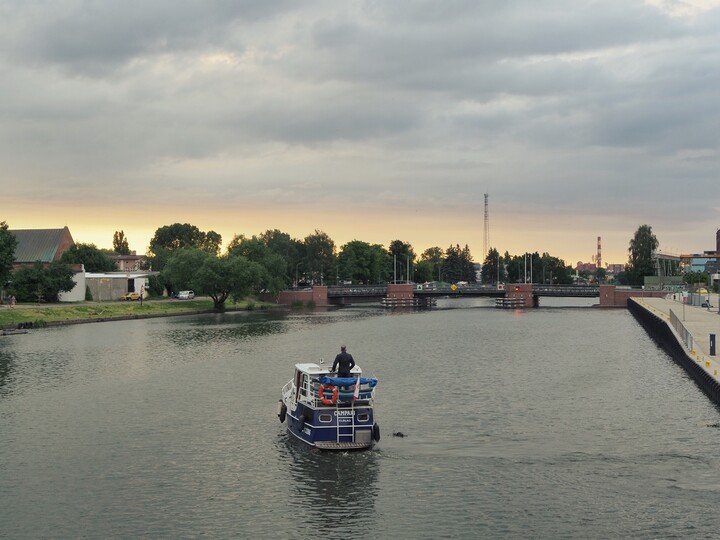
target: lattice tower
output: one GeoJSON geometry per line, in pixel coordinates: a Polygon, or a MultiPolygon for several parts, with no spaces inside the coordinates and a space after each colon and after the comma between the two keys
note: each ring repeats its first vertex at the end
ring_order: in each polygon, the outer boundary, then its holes
{"type": "Polygon", "coordinates": [[[483,247],[484,257],[487,257],[489,248],[489,214],[488,199],[488,195],[486,192],[484,195],[484,236],[483,247]]]}

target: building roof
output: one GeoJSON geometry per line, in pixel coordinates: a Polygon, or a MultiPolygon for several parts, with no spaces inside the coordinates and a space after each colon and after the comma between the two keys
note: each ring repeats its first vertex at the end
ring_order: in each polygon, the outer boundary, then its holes
{"type": "Polygon", "coordinates": [[[17,241],[17,245],[15,251],[15,261],[19,263],[28,263],[39,261],[46,263],[59,259],[65,249],[74,242],[68,228],[66,227],[60,229],[25,229],[9,230],[15,237],[17,241]]]}

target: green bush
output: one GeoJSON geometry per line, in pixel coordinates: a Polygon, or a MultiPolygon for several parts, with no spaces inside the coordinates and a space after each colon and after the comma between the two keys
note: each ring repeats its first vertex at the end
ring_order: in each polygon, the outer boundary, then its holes
{"type": "Polygon", "coordinates": [[[294,309],[301,309],[303,306],[303,302],[299,300],[296,300],[291,303],[291,308],[294,309]]]}
{"type": "Polygon", "coordinates": [[[87,301],[93,301],[93,298],[92,293],[89,288],[89,287],[86,286],[85,299],[87,301]]]}
{"type": "Polygon", "coordinates": [[[162,281],[157,275],[151,275],[148,279],[148,292],[150,296],[157,297],[162,297],[165,289],[164,283],[162,281]]]}
{"type": "Polygon", "coordinates": [[[307,302],[306,306],[311,309],[315,308],[316,307],[316,303],[312,300],[311,300],[307,302]]]}

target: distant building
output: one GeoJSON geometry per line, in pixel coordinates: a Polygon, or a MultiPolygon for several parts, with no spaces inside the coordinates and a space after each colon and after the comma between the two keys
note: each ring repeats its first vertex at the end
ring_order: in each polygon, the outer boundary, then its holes
{"type": "Polygon", "coordinates": [[[104,273],[85,273],[84,276],[85,283],[94,301],[103,301],[116,300],[127,293],[136,292],[142,294],[144,299],[148,297],[149,276],[153,274],[146,272],[106,272],[104,273]]]}
{"type": "Polygon", "coordinates": [[[13,234],[17,241],[15,252],[15,259],[13,263],[13,271],[25,266],[32,266],[38,261],[47,265],[55,261],[59,261],[66,250],[75,245],[74,241],[67,226],[61,229],[26,229],[8,230],[13,234]]]}
{"type": "Polygon", "coordinates": [[[136,255],[135,250],[129,255],[112,255],[111,257],[116,263],[118,271],[125,272],[132,272],[140,270],[141,266],[145,261],[145,257],[136,255]]]}
{"type": "Polygon", "coordinates": [[[715,251],[705,251],[701,254],[684,254],[680,256],[681,260],[686,266],[687,270],[693,272],[705,272],[709,275],[720,273],[720,228],[716,232],[716,247],[715,251]]]}
{"type": "Polygon", "coordinates": [[[606,269],[608,274],[616,275],[622,273],[625,269],[625,265],[623,264],[619,264],[613,263],[615,264],[607,264],[606,269]]]}
{"type": "MultiPolygon", "coordinates": [[[[9,230],[17,240],[13,265],[13,272],[23,267],[33,266],[36,262],[40,262],[46,266],[56,261],[60,261],[64,252],[75,244],[69,229],[66,225],[63,229],[23,229],[9,230]]],[[[75,302],[84,300],[85,296],[84,268],[82,264],[70,264],[70,268],[74,271],[73,278],[75,285],[71,291],[59,293],[59,300],[66,302],[75,302]]]]}
{"type": "Polygon", "coordinates": [[[595,263],[584,263],[580,261],[579,261],[576,266],[575,270],[577,271],[575,272],[587,272],[594,273],[597,269],[597,267],[595,263]]]}

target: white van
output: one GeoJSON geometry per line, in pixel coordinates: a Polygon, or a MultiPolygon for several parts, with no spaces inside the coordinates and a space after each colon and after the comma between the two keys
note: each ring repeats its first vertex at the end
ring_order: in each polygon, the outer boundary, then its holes
{"type": "Polygon", "coordinates": [[[196,296],[192,290],[187,290],[185,291],[181,291],[177,294],[177,298],[180,299],[192,299],[196,296]]]}

